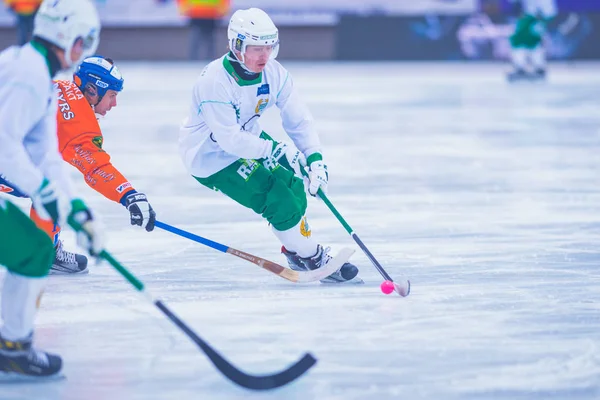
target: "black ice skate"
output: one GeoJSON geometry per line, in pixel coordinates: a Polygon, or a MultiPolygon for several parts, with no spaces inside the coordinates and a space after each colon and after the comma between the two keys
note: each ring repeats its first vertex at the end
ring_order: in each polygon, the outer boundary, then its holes
{"type": "Polygon", "coordinates": [[[70,252],[64,250],[62,241],[58,241],[56,249],[56,255],[52,266],[50,270],[51,275],[81,274],[87,274],[89,271],[87,266],[88,264],[88,259],[83,255],[70,252]]]}
{"type": "Polygon", "coordinates": [[[530,80],[531,79],[531,75],[524,70],[520,68],[515,68],[514,70],[507,75],[507,80],[510,82],[515,82],[519,81],[530,80]]]}
{"type": "MultiPolygon", "coordinates": [[[[320,245],[318,245],[317,252],[314,257],[308,257],[304,258],[282,247],[281,251],[286,257],[290,268],[297,271],[303,271],[314,270],[321,267],[331,260],[333,258],[329,255],[330,247],[324,248],[320,245]]],[[[321,283],[345,283],[360,284],[364,283],[362,279],[358,277],[358,268],[349,262],[345,262],[339,270],[328,277],[321,280],[321,283]]]]}
{"type": "Polygon", "coordinates": [[[542,68],[539,68],[535,70],[532,75],[532,79],[539,80],[545,80],[546,78],[546,70],[542,68]]]}
{"type": "Polygon", "coordinates": [[[58,356],[34,349],[32,346],[32,334],[28,338],[18,341],[9,341],[0,336],[0,381],[12,381],[62,378],[61,372],[62,364],[62,359],[58,356]]]}

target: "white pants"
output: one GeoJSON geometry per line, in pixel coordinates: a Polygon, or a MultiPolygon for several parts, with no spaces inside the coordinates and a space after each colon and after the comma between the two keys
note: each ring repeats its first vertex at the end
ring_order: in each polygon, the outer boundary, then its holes
{"type": "Polygon", "coordinates": [[[25,338],[31,334],[33,330],[35,316],[41,295],[45,286],[46,278],[29,278],[9,272],[6,274],[1,296],[2,296],[1,313],[3,323],[0,327],[1,334],[6,339],[14,341],[25,338]]]}

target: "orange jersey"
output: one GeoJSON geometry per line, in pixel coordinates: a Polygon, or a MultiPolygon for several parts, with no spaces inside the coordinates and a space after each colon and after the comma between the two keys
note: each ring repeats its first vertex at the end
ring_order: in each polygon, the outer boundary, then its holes
{"type": "Polygon", "coordinates": [[[111,164],[109,155],[102,149],[103,137],[93,109],[75,83],[67,80],[59,80],[54,82],[58,100],[57,130],[58,134],[59,149],[64,160],[78,169],[84,176],[86,182],[89,186],[109,199],[124,204],[124,195],[134,190],[130,182],[111,164]]]}

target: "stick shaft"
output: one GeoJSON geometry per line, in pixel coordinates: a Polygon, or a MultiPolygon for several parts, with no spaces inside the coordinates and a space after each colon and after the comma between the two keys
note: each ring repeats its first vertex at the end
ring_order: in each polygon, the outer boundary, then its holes
{"type": "Polygon", "coordinates": [[[354,231],[337,210],[321,189],[318,190],[318,195],[321,199],[335,216],[345,229],[351,236],[367,256],[372,263],[376,268],[383,278],[389,281],[393,282],[393,281],[389,274],[385,271],[381,265],[354,231]]]}
{"type": "Polygon", "coordinates": [[[145,290],[144,284],[140,281],[113,257],[108,252],[103,250],[99,256],[107,261],[128,281],[151,302],[190,339],[201,349],[216,368],[231,381],[245,388],[255,390],[268,390],[283,386],[295,380],[304,374],[318,362],[311,354],[307,353],[298,361],[286,369],[274,374],[260,376],[247,374],[240,370],[228,361],[204,340],[200,337],[167,307],[162,301],[153,299],[152,295],[145,290]]]}
{"type": "Polygon", "coordinates": [[[155,221],[155,226],[170,232],[197,242],[222,252],[225,253],[228,251],[229,247],[219,243],[194,234],[175,227],[160,221],[155,221]]]}
{"type": "MultiPolygon", "coordinates": [[[[345,229],[347,231],[369,259],[384,279],[388,281],[394,282],[390,275],[389,275],[371,252],[337,210],[329,200],[323,191],[319,189],[317,194],[335,216],[345,229]]],[[[404,279],[399,286],[396,282],[394,286],[396,290],[401,296],[406,297],[410,292],[410,280],[404,279]]]]}
{"type": "Polygon", "coordinates": [[[392,278],[388,274],[370,251],[358,236],[358,235],[352,231],[351,236],[367,256],[382,276],[386,280],[393,282],[392,278]]]}
{"type": "MultiPolygon", "coordinates": [[[[232,255],[254,264],[293,283],[306,283],[318,281],[328,276],[336,271],[334,263],[329,266],[315,270],[307,271],[295,271],[268,260],[234,248],[226,246],[221,244],[175,227],[160,221],[156,221],[155,226],[177,235],[202,244],[225,253],[232,255]]],[[[349,249],[346,249],[346,254],[349,249]]],[[[351,252],[347,257],[349,258],[351,252]]]]}
{"type": "Polygon", "coordinates": [[[140,292],[145,292],[145,285],[132,274],[106,251],[103,250],[99,256],[105,259],[130,283],[140,292]]]}

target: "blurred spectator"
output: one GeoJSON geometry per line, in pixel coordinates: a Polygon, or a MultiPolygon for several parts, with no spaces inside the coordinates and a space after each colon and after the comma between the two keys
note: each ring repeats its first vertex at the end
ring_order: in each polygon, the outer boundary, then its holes
{"type": "Polygon", "coordinates": [[[215,32],[218,20],[229,14],[230,0],[177,0],[181,14],[189,18],[190,30],[190,40],[189,57],[191,60],[206,59],[211,59],[215,57],[215,32]],[[204,51],[201,57],[200,53],[201,46],[204,51]]]}
{"type": "Polygon", "coordinates": [[[34,24],[34,18],[36,13],[42,2],[42,0],[4,0],[5,4],[16,14],[17,20],[17,28],[18,44],[23,45],[31,40],[34,24]]]}

